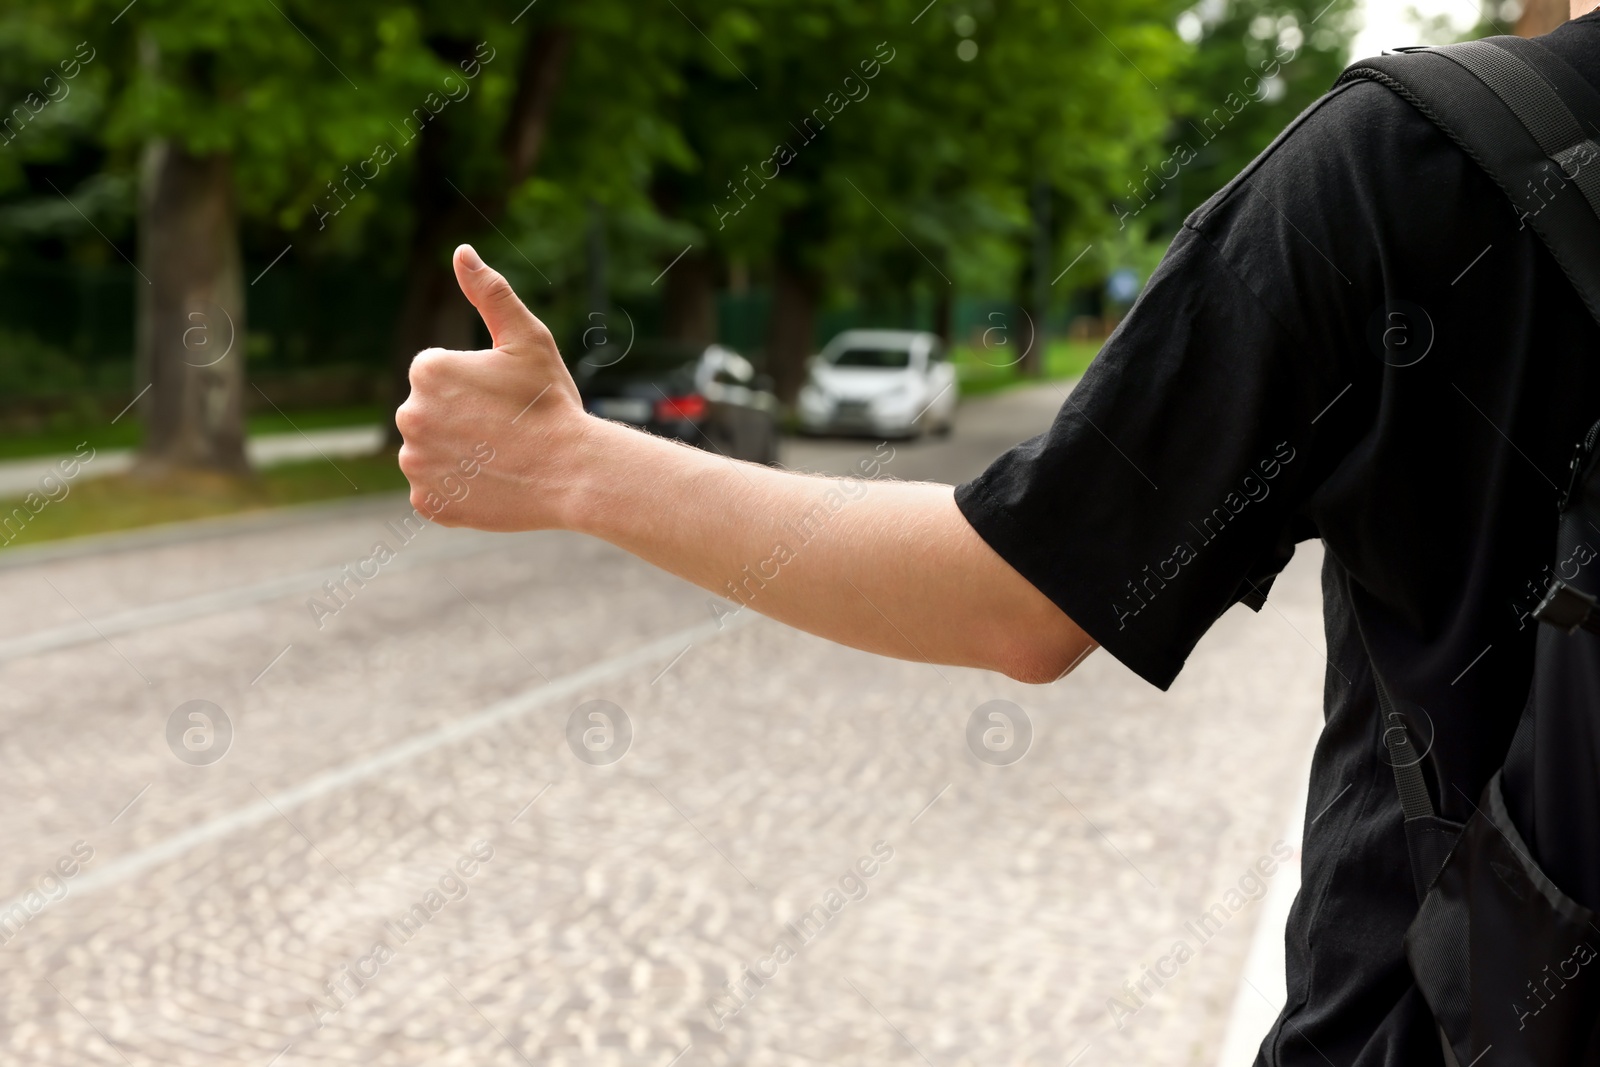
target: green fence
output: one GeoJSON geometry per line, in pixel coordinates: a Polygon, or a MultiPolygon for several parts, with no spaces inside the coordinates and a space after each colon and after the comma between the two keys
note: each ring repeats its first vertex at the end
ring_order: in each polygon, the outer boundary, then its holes
{"type": "MultiPolygon", "coordinates": [[[[144,280],[126,264],[89,267],[47,264],[0,268],[0,406],[33,395],[122,390],[131,385],[136,294],[144,280]]],[[[253,375],[304,375],[338,368],[343,375],[362,367],[381,378],[403,294],[402,276],[352,265],[307,266],[281,262],[247,287],[248,319],[244,350],[253,375]]],[[[827,307],[818,315],[814,343],[819,346],[839,330],[856,327],[935,329],[937,310],[927,295],[898,302],[863,302],[827,307]]],[[[760,358],[772,302],[768,291],[754,289],[719,296],[718,319],[722,342],[760,358]]],[[[988,328],[1023,329],[1017,305],[1001,300],[968,297],[957,299],[950,310],[955,339],[970,342],[988,328]]],[[[540,309],[567,349],[577,347],[586,319],[569,294],[540,309]]],[[[638,336],[651,337],[662,320],[659,294],[619,298],[615,306],[626,309],[638,336]]],[[[1061,332],[1072,317],[1091,310],[1082,299],[1053,310],[1049,329],[1061,332]]]]}

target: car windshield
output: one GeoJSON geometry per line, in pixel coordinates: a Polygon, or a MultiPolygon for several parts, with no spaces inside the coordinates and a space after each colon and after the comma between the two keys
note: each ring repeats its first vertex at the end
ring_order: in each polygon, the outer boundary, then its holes
{"type": "Polygon", "coordinates": [[[577,360],[579,370],[589,375],[610,378],[647,378],[665,375],[697,363],[704,350],[699,345],[664,342],[639,342],[630,347],[614,341],[606,345],[592,348],[577,360]]]}
{"type": "Polygon", "coordinates": [[[910,353],[908,349],[902,348],[872,347],[851,347],[843,350],[831,360],[832,366],[850,368],[876,368],[899,369],[908,367],[910,363],[910,353]]]}

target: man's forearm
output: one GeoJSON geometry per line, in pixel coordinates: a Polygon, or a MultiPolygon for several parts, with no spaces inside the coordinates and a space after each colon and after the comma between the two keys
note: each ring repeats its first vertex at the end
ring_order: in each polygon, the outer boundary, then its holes
{"type": "Polygon", "coordinates": [[[731,602],[801,629],[872,652],[908,659],[995,669],[1028,681],[1052,681],[1093,645],[1085,634],[993,552],[958,512],[950,486],[879,479],[843,479],[803,475],[731,460],[596,419],[586,434],[583,471],[573,482],[562,525],[602,538],[731,602]]]}
{"type": "Polygon", "coordinates": [[[1095,646],[1079,627],[989,548],[960,514],[949,486],[813,477],[737,462],[589,416],[548,331],[522,304],[506,282],[463,245],[455,260],[458,280],[490,329],[495,347],[483,352],[424,351],[411,366],[412,393],[395,415],[405,441],[398,458],[420,508],[471,469],[475,488],[435,521],[493,530],[574,529],[603,538],[728,600],[830,639],[890,656],[999,670],[1026,681],[1051,682],[1095,646]],[[492,465],[472,460],[484,445],[496,450],[492,465]]]}

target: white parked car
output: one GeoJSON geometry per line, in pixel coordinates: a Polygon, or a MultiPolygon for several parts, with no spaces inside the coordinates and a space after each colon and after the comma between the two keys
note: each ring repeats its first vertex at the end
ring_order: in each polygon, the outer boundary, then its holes
{"type": "Polygon", "coordinates": [[[882,437],[914,437],[927,430],[942,434],[951,430],[958,398],[957,377],[938,337],[928,332],[862,329],[845,331],[834,338],[809,364],[808,378],[799,395],[800,428],[805,432],[863,434],[882,437]]]}

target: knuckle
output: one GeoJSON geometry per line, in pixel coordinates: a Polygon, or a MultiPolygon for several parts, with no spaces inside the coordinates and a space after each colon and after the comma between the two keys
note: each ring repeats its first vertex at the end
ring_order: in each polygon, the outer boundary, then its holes
{"type": "Polygon", "coordinates": [[[404,438],[415,436],[423,430],[427,422],[426,409],[411,397],[395,411],[395,421],[396,427],[404,438]]]}
{"type": "Polygon", "coordinates": [[[409,371],[409,380],[414,389],[424,387],[438,380],[444,364],[445,353],[436,347],[420,351],[413,359],[409,371]]]}
{"type": "Polygon", "coordinates": [[[427,440],[431,422],[419,411],[413,410],[403,416],[397,413],[396,426],[403,441],[411,444],[408,454],[413,463],[421,462],[422,456],[417,446],[427,440]]]}

